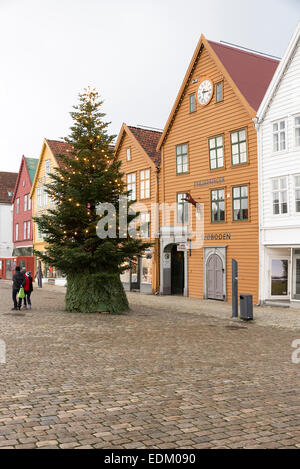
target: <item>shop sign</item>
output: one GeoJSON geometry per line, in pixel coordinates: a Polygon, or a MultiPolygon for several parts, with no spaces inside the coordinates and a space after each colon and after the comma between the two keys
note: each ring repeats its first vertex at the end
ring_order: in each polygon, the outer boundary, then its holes
{"type": "Polygon", "coordinates": [[[182,252],[186,251],[186,243],[179,243],[177,246],[177,251],[184,251],[182,252]]]}
{"type": "Polygon", "coordinates": [[[163,253],[163,268],[166,269],[171,268],[171,253],[167,252],[168,253],[163,253]]]}
{"type": "Polygon", "coordinates": [[[205,186],[219,185],[220,184],[225,182],[225,177],[216,177],[218,178],[213,178],[194,182],[194,188],[205,186]]]}

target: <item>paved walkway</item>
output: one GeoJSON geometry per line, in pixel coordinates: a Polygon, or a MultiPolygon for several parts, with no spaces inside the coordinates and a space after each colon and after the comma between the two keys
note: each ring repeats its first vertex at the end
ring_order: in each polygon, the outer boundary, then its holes
{"type": "MultiPolygon", "coordinates": [[[[134,292],[127,293],[131,305],[138,306],[146,306],[157,309],[182,313],[189,313],[218,318],[226,320],[231,320],[232,311],[231,304],[227,302],[216,301],[191,298],[187,298],[180,296],[172,296],[146,295],[134,292]]],[[[300,334],[300,309],[263,306],[265,307],[254,307],[254,323],[258,325],[280,327],[292,329],[299,329],[300,334]]]]}
{"type": "Polygon", "coordinates": [[[203,302],[200,313],[195,299],[195,311],[183,312],[187,299],[178,299],[171,308],[158,302],[161,298],[147,297],[147,306],[139,304],[141,296],[129,295],[133,310],[127,315],[96,315],[70,314],[63,311],[64,289],[48,286],[33,292],[34,309],[24,315],[10,311],[10,282],[0,281],[0,338],[6,342],[6,364],[0,364],[0,448],[241,448],[300,448],[299,366],[291,363],[292,341],[300,338],[300,332],[286,328],[262,327],[257,323],[247,324],[216,317],[219,303],[206,307],[203,302]]]}

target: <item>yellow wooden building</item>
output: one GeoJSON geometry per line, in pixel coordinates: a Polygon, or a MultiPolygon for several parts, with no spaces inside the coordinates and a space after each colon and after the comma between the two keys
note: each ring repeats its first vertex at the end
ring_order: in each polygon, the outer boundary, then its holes
{"type": "Polygon", "coordinates": [[[159,288],[159,241],[158,237],[159,229],[159,214],[157,208],[157,204],[159,201],[159,178],[160,152],[155,149],[161,136],[161,132],[139,127],[128,126],[124,123],[120,131],[115,147],[115,151],[118,157],[122,162],[121,170],[124,174],[125,182],[127,186],[127,190],[131,191],[130,197],[137,202],[134,205],[135,209],[141,212],[140,219],[140,223],[143,227],[141,235],[145,241],[153,243],[153,246],[146,251],[143,256],[136,259],[136,261],[131,263],[131,268],[125,271],[121,278],[125,289],[128,290],[135,290],[147,293],[156,292],[159,288]]]}
{"type": "MultiPolygon", "coordinates": [[[[54,140],[44,139],[37,168],[31,190],[30,196],[32,203],[32,216],[37,217],[53,206],[53,201],[44,189],[46,184],[50,182],[49,174],[61,164],[57,154],[67,154],[70,149],[70,145],[64,142],[54,140]]],[[[39,230],[37,224],[33,222],[33,243],[34,249],[43,252],[46,250],[46,243],[44,242],[43,235],[39,230]]],[[[61,274],[53,267],[42,264],[43,278],[55,278],[57,283],[61,283],[61,274]]]]}

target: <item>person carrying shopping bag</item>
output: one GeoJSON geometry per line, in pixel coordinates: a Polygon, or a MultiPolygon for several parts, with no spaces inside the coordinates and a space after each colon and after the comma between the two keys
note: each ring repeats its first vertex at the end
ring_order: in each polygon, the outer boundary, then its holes
{"type": "Polygon", "coordinates": [[[23,286],[23,281],[24,283],[25,278],[24,274],[20,271],[20,266],[16,266],[15,273],[12,279],[13,283],[12,290],[12,296],[14,304],[14,306],[11,310],[20,310],[21,306],[21,302],[22,300],[19,296],[17,302],[17,296],[18,295],[20,290],[23,286]]]}
{"type": "Polygon", "coordinates": [[[31,308],[31,294],[33,290],[33,281],[30,270],[27,273],[26,271],[25,278],[23,284],[25,294],[24,303],[24,308],[26,304],[27,302],[27,309],[30,310],[31,308]]]}

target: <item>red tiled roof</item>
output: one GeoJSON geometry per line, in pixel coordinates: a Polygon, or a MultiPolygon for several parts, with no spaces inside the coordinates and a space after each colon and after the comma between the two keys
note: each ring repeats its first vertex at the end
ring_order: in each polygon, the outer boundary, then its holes
{"type": "Polygon", "coordinates": [[[72,147],[73,146],[68,143],[67,142],[54,140],[46,139],[47,142],[53,154],[57,160],[58,165],[61,167],[63,166],[62,163],[61,159],[56,155],[61,154],[62,154],[66,156],[72,156],[71,153],[72,147]]]}
{"type": "Polygon", "coordinates": [[[17,176],[18,178],[18,173],[4,172],[0,172],[0,203],[4,203],[8,204],[11,203],[14,189],[16,184],[17,176]],[[8,194],[11,193],[11,195],[8,194]]]}
{"type": "Polygon", "coordinates": [[[156,166],[159,166],[160,162],[161,155],[160,151],[156,150],[157,145],[162,134],[162,132],[140,128],[138,127],[128,126],[128,127],[137,140],[153,162],[154,162],[156,166]]]}
{"type": "Polygon", "coordinates": [[[266,57],[212,41],[207,41],[219,58],[241,92],[245,97],[254,110],[258,110],[260,104],[280,61],[278,60],[266,57]]]}

